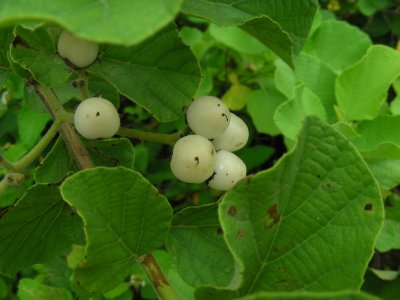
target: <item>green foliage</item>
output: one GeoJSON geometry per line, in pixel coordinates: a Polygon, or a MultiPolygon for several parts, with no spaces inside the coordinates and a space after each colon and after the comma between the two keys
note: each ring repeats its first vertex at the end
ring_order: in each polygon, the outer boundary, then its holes
{"type": "Polygon", "coordinates": [[[400,58],[399,52],[400,24],[396,0],[268,0],[170,0],[138,1],[48,0],[2,0],[0,4],[0,275],[0,299],[73,299],[94,300],[117,299],[219,299],[378,299],[364,291],[386,299],[399,299],[400,149],[400,58]],[[218,96],[250,128],[247,146],[235,153],[246,163],[248,176],[227,193],[212,190],[206,184],[186,184],[176,179],[170,171],[171,146],[182,135],[191,134],[185,122],[185,110],[191,100],[204,95],[218,96]],[[111,101],[118,110],[122,126],[116,136],[108,139],[87,140],[78,136],[73,127],[73,112],[83,99],[99,95],[111,101]],[[57,40],[62,29],[99,44],[98,58],[87,68],[77,69],[57,54],[57,40]]]}

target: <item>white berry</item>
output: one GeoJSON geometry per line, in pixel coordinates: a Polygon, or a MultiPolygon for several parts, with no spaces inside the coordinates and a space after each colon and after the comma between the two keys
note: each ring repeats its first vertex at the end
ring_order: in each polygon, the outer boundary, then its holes
{"type": "Polygon", "coordinates": [[[246,166],[240,158],[234,154],[228,151],[222,150],[217,152],[217,156],[215,168],[215,172],[212,178],[208,184],[211,188],[222,191],[226,191],[232,189],[236,185],[238,181],[245,177],[247,171],[246,166]]]}
{"type": "Polygon", "coordinates": [[[244,121],[240,118],[235,115],[236,114],[231,113],[231,117],[230,122],[226,130],[219,136],[212,141],[216,149],[221,149],[229,151],[236,151],[244,147],[247,142],[249,135],[248,127],[244,121]]]}
{"type": "Polygon", "coordinates": [[[170,163],[170,167],[173,174],[181,181],[189,183],[199,183],[203,182],[213,174],[216,160],[216,152],[214,147],[210,141],[204,137],[199,135],[188,135],[178,140],[174,145],[172,157],[170,163]]]}
{"type": "Polygon", "coordinates": [[[58,41],[57,48],[59,55],[63,58],[68,59],[71,63],[77,67],[82,68],[86,67],[93,63],[96,59],[98,54],[98,44],[94,42],[88,41],[77,37],[66,31],[63,31],[60,35],[58,41]]]}
{"type": "Polygon", "coordinates": [[[79,134],[88,139],[107,138],[116,134],[120,126],[120,119],[117,110],[111,102],[105,99],[97,97],[89,98],[80,103],[77,108],[74,115],[74,125],[79,134]]]}
{"type": "Polygon", "coordinates": [[[227,106],[221,100],[216,97],[210,96],[204,96],[196,99],[190,104],[187,110],[186,115],[187,121],[189,126],[194,133],[201,135],[207,138],[214,138],[218,136],[224,132],[228,126],[230,121],[230,112],[227,106]]]}

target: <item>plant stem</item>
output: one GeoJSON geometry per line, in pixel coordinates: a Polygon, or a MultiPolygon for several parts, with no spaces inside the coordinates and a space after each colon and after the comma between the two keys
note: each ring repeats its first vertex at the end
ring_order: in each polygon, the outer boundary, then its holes
{"type": "Polygon", "coordinates": [[[55,121],[51,126],[44,136],[42,138],[25,156],[15,163],[14,162],[14,167],[16,170],[20,170],[25,168],[35,160],[36,160],[39,156],[50,143],[52,140],[56,135],[57,134],[61,124],[61,121],[55,121]]]}
{"type": "Polygon", "coordinates": [[[157,294],[159,299],[168,300],[179,300],[180,298],[170,284],[165,276],[162,272],[160,268],[152,254],[148,253],[143,256],[143,260],[141,261],[141,265],[144,270],[146,274],[149,278],[157,294]]]}
{"type": "Polygon", "coordinates": [[[167,134],[151,132],[134,129],[127,128],[121,127],[118,132],[117,134],[123,137],[126,137],[139,139],[144,141],[148,141],[161,143],[163,144],[172,145],[182,136],[182,132],[178,132],[171,134],[167,134]]]}
{"type": "MultiPolygon", "coordinates": [[[[60,133],[64,141],[69,152],[80,169],[90,168],[95,166],[91,159],[87,150],[80,139],[80,138],[70,123],[62,122],[60,128],[60,133]]],[[[54,120],[65,119],[68,114],[63,108],[61,103],[58,99],[53,90],[49,88],[36,83],[34,84],[35,90],[46,107],[54,120]]]]}
{"type": "Polygon", "coordinates": [[[38,143],[23,157],[15,163],[9,162],[5,157],[0,157],[0,165],[5,169],[10,172],[10,171],[15,172],[25,168],[30,165],[34,161],[35,161],[43,151],[50,143],[57,133],[61,125],[61,121],[54,122],[46,133],[38,143]]]}
{"type": "Polygon", "coordinates": [[[78,73],[79,78],[78,79],[78,88],[81,94],[82,98],[82,100],[89,98],[88,81],[88,79],[86,71],[82,70],[79,70],[78,73]]]}

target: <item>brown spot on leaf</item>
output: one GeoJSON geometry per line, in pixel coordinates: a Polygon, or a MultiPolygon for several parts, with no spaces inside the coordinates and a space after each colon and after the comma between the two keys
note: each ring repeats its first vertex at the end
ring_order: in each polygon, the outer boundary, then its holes
{"type": "Polygon", "coordinates": [[[228,213],[227,211],[228,215],[233,216],[235,216],[237,212],[237,210],[235,206],[231,206],[230,208],[229,206],[228,213]]]}
{"type": "Polygon", "coordinates": [[[223,233],[223,232],[222,228],[218,227],[216,231],[217,231],[217,235],[222,235],[223,233]]]}
{"type": "Polygon", "coordinates": [[[273,204],[272,206],[267,209],[267,213],[270,218],[273,221],[267,225],[267,228],[271,228],[272,227],[279,222],[280,218],[280,216],[279,212],[277,208],[277,204],[273,204]]]}
{"type": "Polygon", "coordinates": [[[246,234],[245,235],[245,230],[241,229],[240,228],[237,232],[236,237],[236,239],[241,240],[243,240],[246,234]]]}

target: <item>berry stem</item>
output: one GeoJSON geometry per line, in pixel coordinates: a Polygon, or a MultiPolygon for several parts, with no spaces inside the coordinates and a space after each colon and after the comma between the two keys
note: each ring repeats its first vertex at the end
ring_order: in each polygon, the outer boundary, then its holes
{"type": "Polygon", "coordinates": [[[9,172],[16,172],[21,170],[29,166],[32,162],[36,160],[49,144],[56,135],[61,125],[61,121],[55,121],[51,126],[46,133],[38,143],[23,157],[15,163],[9,162],[5,157],[0,157],[0,165],[9,172]]]}
{"type": "Polygon", "coordinates": [[[145,254],[142,258],[141,265],[146,274],[149,278],[157,294],[159,299],[168,300],[179,300],[180,298],[170,284],[165,276],[162,272],[158,264],[153,255],[149,253],[150,254],[145,254]]]}
{"type": "Polygon", "coordinates": [[[82,100],[89,98],[88,81],[88,77],[86,71],[82,70],[79,70],[78,73],[78,81],[79,83],[77,88],[78,88],[82,97],[82,100]]]}
{"type": "Polygon", "coordinates": [[[178,139],[182,137],[183,132],[179,131],[175,133],[170,134],[166,134],[153,132],[145,131],[134,129],[121,127],[118,131],[117,135],[124,137],[139,139],[143,141],[157,142],[160,143],[169,145],[173,145],[178,139]]]}
{"type": "Polygon", "coordinates": [[[36,92],[48,110],[54,120],[62,120],[59,130],[62,137],[66,145],[69,152],[80,169],[90,168],[95,166],[90,157],[86,148],[83,144],[79,136],[69,122],[65,122],[67,118],[70,118],[70,116],[64,109],[61,103],[55,94],[53,90],[47,87],[43,86],[36,82],[34,85],[36,92]]]}

